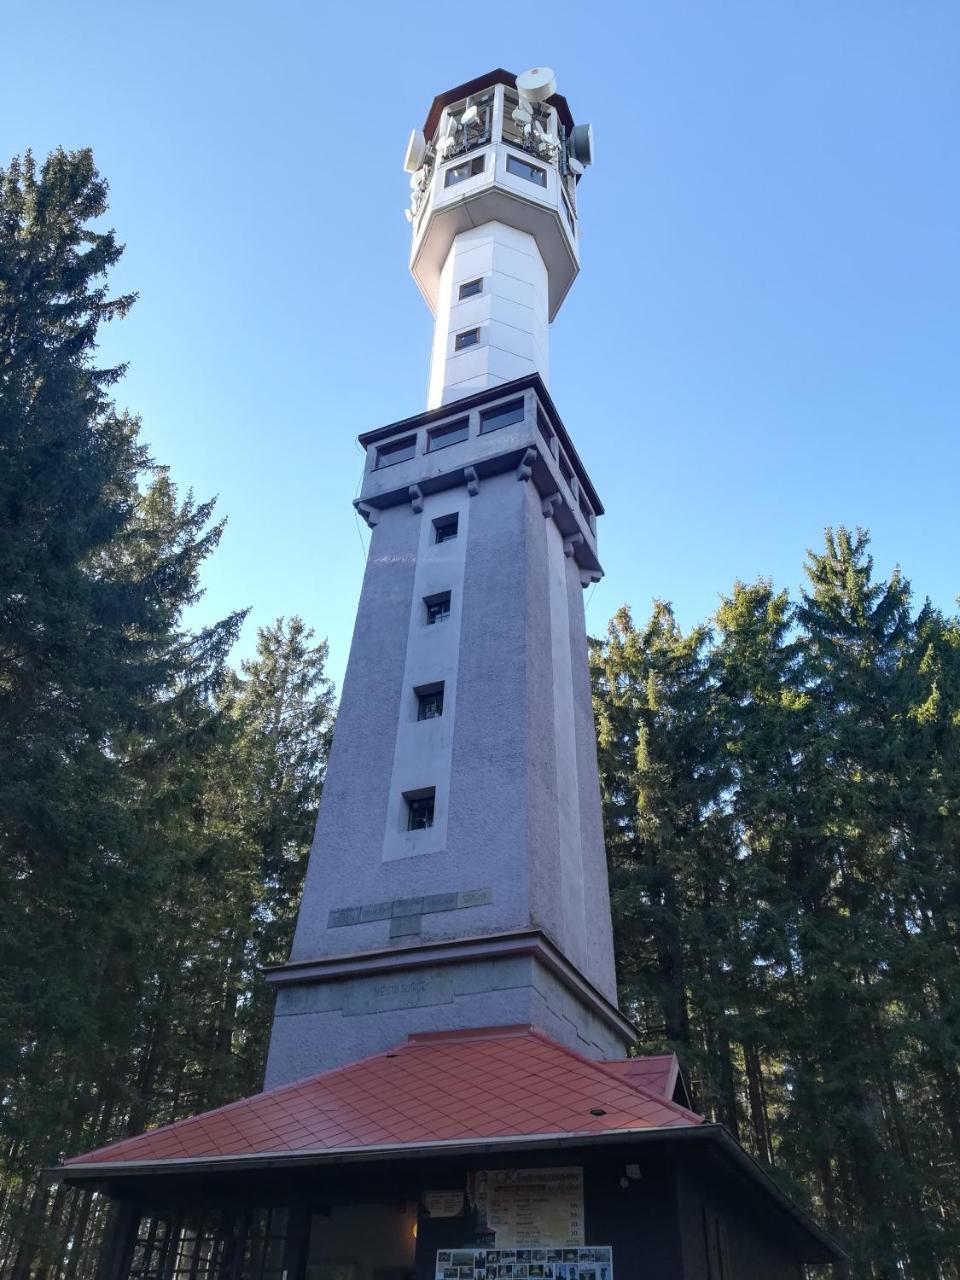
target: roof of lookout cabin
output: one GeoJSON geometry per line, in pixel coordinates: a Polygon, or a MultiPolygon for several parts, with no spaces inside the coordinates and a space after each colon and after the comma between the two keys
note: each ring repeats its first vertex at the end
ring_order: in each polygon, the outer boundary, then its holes
{"type": "Polygon", "coordinates": [[[658,1058],[649,1073],[625,1071],[628,1064],[592,1060],[559,1044],[529,1026],[412,1035],[398,1047],[355,1062],[105,1146],[66,1161],[65,1173],[77,1166],[176,1164],[185,1161],[372,1148],[423,1147],[473,1139],[584,1135],[700,1125],[703,1119],[671,1099],[676,1079],[675,1060],[658,1058]]]}

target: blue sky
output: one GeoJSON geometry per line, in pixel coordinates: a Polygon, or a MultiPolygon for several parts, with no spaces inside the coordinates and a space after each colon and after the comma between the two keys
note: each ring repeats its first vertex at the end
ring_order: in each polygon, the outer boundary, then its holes
{"type": "Polygon", "coordinates": [[[598,161],[582,182],[583,270],[551,332],[551,393],[608,509],[599,529],[606,577],[588,596],[588,626],[597,634],[621,601],[643,616],[653,596],[672,600],[686,627],[707,617],[734,580],[767,576],[795,590],[805,553],[828,523],[869,526],[880,572],[900,562],[918,594],[949,610],[960,588],[957,487],[960,396],[960,6],[953,0],[781,0],[523,5],[228,3],[30,2],[4,6],[5,72],[0,85],[0,155],[90,144],[111,187],[111,221],[128,248],[113,283],[142,295],[130,318],[106,333],[106,357],[131,362],[118,399],[143,417],[145,437],[182,487],[217,495],[229,528],[205,575],[204,618],[252,605],[240,651],[250,652],[255,626],[297,611],[331,642],[331,672],[340,684],[361,579],[365,539],[350,508],[362,468],[356,433],[420,411],[425,403],[432,320],[406,270],[408,181],[400,166],[407,136],[437,93],[496,66],[553,65],[576,118],[595,124],[598,161]]]}

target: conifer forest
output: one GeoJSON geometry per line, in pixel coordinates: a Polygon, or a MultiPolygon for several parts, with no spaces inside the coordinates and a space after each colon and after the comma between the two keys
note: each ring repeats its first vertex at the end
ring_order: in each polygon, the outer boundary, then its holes
{"type": "MultiPolygon", "coordinates": [[[[89,152],[56,152],[39,164],[28,154],[0,172],[0,1276],[5,1280],[93,1280],[109,1209],[92,1193],[64,1189],[44,1174],[65,1156],[228,1101],[260,1088],[272,1007],[262,967],[286,958],[336,714],[325,643],[296,615],[260,629],[253,658],[231,660],[244,610],[198,629],[189,620],[225,524],[212,502],[180,487],[149,451],[139,419],[117,406],[124,368],[98,365],[97,333],[136,302],[110,292],[109,273],[123,249],[103,224],[108,192],[89,152]]],[[[639,1052],[677,1051],[698,1111],[720,1123],[847,1247],[853,1280],[960,1280],[960,617],[913,597],[902,572],[874,567],[866,531],[839,526],[812,538],[797,592],[766,580],[734,583],[713,616],[685,632],[665,601],[641,618],[624,606],[592,646],[592,671],[622,1009],[638,1028],[639,1052]]]]}

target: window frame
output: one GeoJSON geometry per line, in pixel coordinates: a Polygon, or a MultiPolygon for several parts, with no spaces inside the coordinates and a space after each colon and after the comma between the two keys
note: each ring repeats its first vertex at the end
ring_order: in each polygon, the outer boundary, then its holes
{"type": "Polygon", "coordinates": [[[480,326],[475,326],[456,333],[454,343],[454,352],[459,352],[480,344],[480,326]]]}
{"type": "Polygon", "coordinates": [[[485,172],[486,153],[472,155],[468,153],[464,158],[459,157],[445,168],[444,177],[444,190],[448,189],[470,179],[481,175],[485,172]],[[459,168],[468,170],[459,176],[455,176],[459,168]]]}
{"type": "Polygon", "coordinates": [[[528,181],[544,190],[548,188],[548,173],[547,169],[520,156],[508,153],[505,161],[507,173],[528,181]],[[523,168],[530,172],[522,172],[523,168]]]}
{"type": "Polygon", "coordinates": [[[450,620],[452,605],[452,594],[449,590],[422,598],[425,610],[425,625],[432,626],[450,620]],[[438,608],[440,612],[432,612],[438,608]]]}
{"type": "Polygon", "coordinates": [[[433,545],[442,545],[447,542],[454,540],[459,536],[459,512],[455,512],[433,519],[434,534],[433,545]],[[452,527],[453,533],[444,532],[452,527]],[[440,536],[443,532],[446,536],[440,536]]]}
{"type": "Polygon", "coordinates": [[[417,452],[417,436],[414,434],[397,440],[389,441],[377,446],[376,452],[375,469],[380,470],[413,459],[417,452]],[[393,457],[389,455],[400,452],[409,446],[410,451],[401,457],[393,457]]]}
{"type": "Polygon", "coordinates": [[[463,417],[428,430],[427,435],[427,452],[435,452],[441,449],[463,442],[469,438],[469,416],[463,417]],[[462,429],[463,435],[458,434],[455,439],[445,439],[444,437],[462,429]]]}
{"type": "Polygon", "coordinates": [[[442,718],[444,709],[445,693],[445,681],[439,681],[432,684],[417,687],[414,691],[417,698],[417,721],[422,722],[442,718]],[[434,713],[424,714],[424,710],[431,700],[439,707],[434,713]]]}
{"type": "Polygon", "coordinates": [[[480,434],[492,432],[522,422],[525,417],[525,401],[521,398],[516,400],[497,405],[480,413],[480,434]],[[505,417],[511,414],[515,415],[502,422],[495,420],[501,416],[505,417]]]}
{"type": "Polygon", "coordinates": [[[435,811],[436,791],[435,786],[402,793],[407,809],[406,831],[410,832],[415,831],[428,830],[433,827],[435,820],[435,811]],[[415,823],[415,815],[418,806],[423,806],[426,820],[415,823]]]}
{"type": "Polygon", "coordinates": [[[472,280],[461,283],[458,290],[458,301],[481,295],[483,292],[483,283],[484,277],[481,276],[472,280]]]}

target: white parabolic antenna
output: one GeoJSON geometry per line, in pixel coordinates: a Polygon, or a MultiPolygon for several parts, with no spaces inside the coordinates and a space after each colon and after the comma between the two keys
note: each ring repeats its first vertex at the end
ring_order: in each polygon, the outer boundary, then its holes
{"type": "Polygon", "coordinates": [[[546,67],[536,67],[524,72],[516,78],[517,89],[521,97],[529,101],[538,102],[544,101],[552,96],[556,91],[556,78],[553,70],[546,67]]]}
{"type": "Polygon", "coordinates": [[[422,166],[426,150],[426,141],[423,133],[419,129],[415,129],[411,132],[407,147],[403,166],[405,171],[413,173],[422,166]]]}

